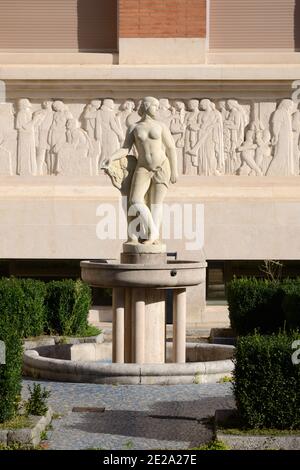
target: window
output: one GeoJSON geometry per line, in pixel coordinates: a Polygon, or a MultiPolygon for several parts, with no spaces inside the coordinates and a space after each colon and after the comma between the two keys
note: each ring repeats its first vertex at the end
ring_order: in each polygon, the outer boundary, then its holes
{"type": "Polygon", "coordinates": [[[112,51],[117,49],[117,0],[0,0],[0,50],[17,51],[27,50],[32,51],[46,50],[57,51],[112,51]]]}
{"type": "Polygon", "coordinates": [[[292,51],[300,49],[300,0],[209,0],[209,39],[210,49],[226,50],[231,49],[237,50],[242,49],[254,50],[261,49],[277,49],[292,51]]]}

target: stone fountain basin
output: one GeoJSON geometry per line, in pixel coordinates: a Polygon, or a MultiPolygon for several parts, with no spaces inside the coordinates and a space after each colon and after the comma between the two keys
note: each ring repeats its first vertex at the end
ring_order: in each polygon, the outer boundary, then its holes
{"type": "Polygon", "coordinates": [[[171,363],[172,349],[172,344],[167,342],[167,364],[111,364],[111,343],[100,343],[68,344],[38,347],[32,350],[25,351],[23,362],[23,373],[31,377],[66,382],[109,384],[183,384],[215,383],[222,378],[231,376],[234,366],[232,359],[235,350],[234,346],[196,343],[188,343],[186,348],[187,364],[171,363]]]}
{"type": "Polygon", "coordinates": [[[183,288],[189,286],[199,285],[205,281],[205,274],[206,262],[190,261],[173,261],[162,264],[155,265],[110,263],[89,261],[83,261],[81,264],[81,273],[83,281],[94,287],[141,287],[158,288],[162,289],[167,288],[183,288]]]}

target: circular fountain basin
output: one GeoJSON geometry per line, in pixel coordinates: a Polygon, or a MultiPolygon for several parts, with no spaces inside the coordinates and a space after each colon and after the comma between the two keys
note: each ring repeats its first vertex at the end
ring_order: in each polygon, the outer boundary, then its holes
{"type": "Polygon", "coordinates": [[[205,278],[205,274],[206,262],[188,261],[173,261],[162,264],[154,265],[137,264],[109,263],[89,261],[83,261],[81,264],[81,273],[83,281],[94,287],[145,287],[163,289],[177,288],[198,285],[204,282],[205,278]]]}
{"type": "Polygon", "coordinates": [[[224,377],[231,376],[234,367],[232,359],[235,347],[231,346],[200,343],[188,343],[186,348],[187,364],[171,363],[172,345],[167,342],[167,364],[117,364],[111,363],[111,343],[103,343],[66,344],[38,347],[32,350],[25,350],[23,364],[23,374],[36,378],[67,382],[95,383],[100,384],[183,384],[214,383],[224,377]]]}

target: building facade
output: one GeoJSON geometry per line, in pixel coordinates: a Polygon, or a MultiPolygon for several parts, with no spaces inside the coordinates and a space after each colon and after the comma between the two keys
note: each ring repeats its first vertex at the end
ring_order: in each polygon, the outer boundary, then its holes
{"type": "MultiPolygon", "coordinates": [[[[127,128],[138,120],[139,100],[151,94],[160,100],[159,117],[170,129],[176,143],[180,179],[168,192],[168,204],[201,204],[204,212],[204,249],[188,250],[185,242],[173,236],[168,242],[168,250],[179,257],[197,258],[204,255],[208,262],[207,291],[211,298],[223,295],[222,286],[234,273],[254,272],[261,260],[270,259],[280,260],[296,274],[300,257],[300,112],[298,106],[300,80],[300,2],[296,0],[150,0],[0,0],[0,236],[1,275],[27,275],[40,277],[75,276],[79,274],[79,259],[115,258],[123,242],[119,236],[100,239],[97,234],[104,204],[111,204],[118,214],[121,195],[101,168],[102,159],[123,145],[127,128]]],[[[203,312],[205,292],[191,293],[190,322],[210,321],[203,312]]]]}

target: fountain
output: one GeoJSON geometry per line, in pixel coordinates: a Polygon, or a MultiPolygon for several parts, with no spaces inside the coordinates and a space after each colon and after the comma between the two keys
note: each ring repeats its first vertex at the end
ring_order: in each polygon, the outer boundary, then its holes
{"type": "Polygon", "coordinates": [[[231,360],[234,348],[230,346],[195,344],[186,345],[186,287],[199,285],[205,281],[206,261],[168,261],[166,247],[160,240],[163,203],[169,184],[175,184],[177,179],[177,156],[175,144],[169,129],[155,118],[159,102],[154,98],[148,97],[143,100],[140,111],[142,119],[129,129],[123,147],[105,160],[103,165],[113,184],[129,199],[130,205],[128,213],[128,241],[123,244],[123,251],[120,256],[120,262],[108,260],[104,262],[88,261],[81,262],[82,279],[95,288],[113,288],[113,331],[111,364],[96,363],[101,359],[110,359],[103,345],[71,345],[67,353],[64,348],[63,357],[47,348],[27,352],[25,356],[25,371],[38,377],[98,383],[188,383],[213,382],[232,372],[233,365],[231,360]],[[167,288],[173,290],[173,340],[172,351],[166,341],[165,309],[167,288]],[[129,154],[134,146],[138,157],[129,154]]]}

